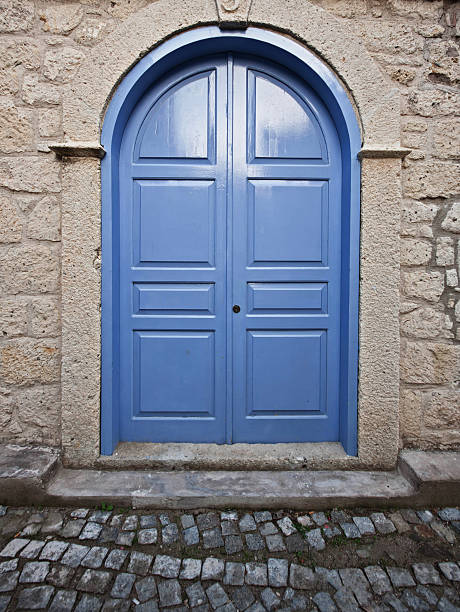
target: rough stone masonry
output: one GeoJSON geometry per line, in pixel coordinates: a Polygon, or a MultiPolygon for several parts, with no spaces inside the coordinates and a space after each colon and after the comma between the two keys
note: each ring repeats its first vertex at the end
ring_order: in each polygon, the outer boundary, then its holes
{"type": "MultiPolygon", "coordinates": [[[[62,140],[62,89],[74,79],[86,54],[130,15],[151,3],[147,0],[87,0],[59,2],[40,0],[0,0],[0,440],[60,446],[60,200],[62,163],[48,149],[46,142],[62,140]]],[[[449,0],[315,0],[311,1],[351,25],[387,78],[400,89],[402,145],[413,149],[403,163],[403,199],[400,204],[401,224],[401,361],[400,446],[428,449],[451,449],[460,447],[460,394],[458,389],[460,352],[460,129],[459,62],[460,4],[449,0]]],[[[94,253],[94,266],[99,266],[99,253],[94,253]]]]}

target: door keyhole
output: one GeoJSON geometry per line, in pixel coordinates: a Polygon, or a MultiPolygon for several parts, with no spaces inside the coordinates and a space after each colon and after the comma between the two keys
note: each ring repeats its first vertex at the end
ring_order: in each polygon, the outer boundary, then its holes
{"type": "Polygon", "coordinates": [[[233,312],[235,313],[239,313],[240,311],[240,306],[238,305],[234,305],[233,308],[233,312]]]}

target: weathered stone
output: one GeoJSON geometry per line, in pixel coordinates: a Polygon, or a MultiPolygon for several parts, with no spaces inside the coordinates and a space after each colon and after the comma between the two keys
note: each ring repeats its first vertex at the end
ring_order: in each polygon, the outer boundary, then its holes
{"type": "Polygon", "coordinates": [[[60,207],[55,197],[47,196],[38,203],[30,214],[27,220],[26,233],[27,237],[39,240],[60,241],[60,207]]]}
{"type": "Polygon", "coordinates": [[[40,558],[42,560],[54,561],[58,561],[67,549],[69,545],[67,542],[55,541],[51,541],[46,544],[41,553],[40,558]]]}
{"type": "Polygon", "coordinates": [[[39,586],[31,588],[24,589],[20,592],[18,602],[18,608],[28,610],[43,609],[47,606],[54,592],[54,588],[50,586],[39,586]]]}
{"type": "Polygon", "coordinates": [[[181,604],[182,602],[181,588],[179,582],[176,580],[166,580],[158,584],[158,590],[161,606],[172,606],[181,604]]]}
{"type": "Polygon", "coordinates": [[[432,529],[437,535],[445,540],[451,544],[455,544],[456,538],[455,533],[446,525],[440,522],[435,520],[430,525],[432,529]]]}
{"type": "Polygon", "coordinates": [[[259,526],[259,531],[262,536],[265,536],[279,534],[279,532],[276,526],[272,522],[268,522],[263,524],[259,526]]]}
{"type": "Polygon", "coordinates": [[[233,602],[237,608],[237,610],[246,610],[255,602],[255,598],[250,588],[245,585],[237,587],[239,588],[234,589],[230,596],[233,602]]]}
{"type": "Polygon", "coordinates": [[[87,569],[83,574],[76,588],[80,590],[91,593],[104,593],[106,590],[111,579],[111,573],[109,572],[98,570],[87,569]]]}
{"type": "MultiPolygon", "coordinates": [[[[20,557],[30,559],[36,558],[45,545],[44,541],[37,540],[33,540],[20,552],[20,557]]],[[[0,566],[0,574],[2,570],[0,566]]],[[[11,569],[16,569],[15,567],[11,569]]]]}
{"type": "Polygon", "coordinates": [[[32,28],[34,16],[34,5],[32,1],[28,0],[2,0],[0,15],[0,32],[6,32],[27,31],[32,28]]]}
{"type": "Polygon", "coordinates": [[[414,572],[417,582],[424,585],[428,584],[441,585],[442,581],[439,574],[433,565],[425,563],[417,563],[412,565],[412,568],[414,572]]]}
{"type": "Polygon", "coordinates": [[[96,546],[91,549],[82,561],[81,566],[93,569],[98,569],[102,564],[108,552],[107,548],[96,546]]]}
{"type": "Polygon", "coordinates": [[[206,549],[216,548],[224,546],[224,541],[222,537],[221,532],[219,528],[213,528],[215,529],[210,529],[202,532],[203,542],[203,547],[206,549]]]}
{"type": "Polygon", "coordinates": [[[305,536],[307,540],[310,547],[317,551],[325,550],[326,545],[321,533],[321,530],[318,528],[307,532],[305,536]]]}
{"type": "Polygon", "coordinates": [[[450,118],[448,119],[437,120],[434,125],[435,130],[434,135],[434,147],[436,157],[443,159],[457,159],[460,155],[460,118],[450,118]]]}
{"type": "Polygon", "coordinates": [[[69,585],[75,573],[75,569],[70,567],[66,567],[61,565],[55,565],[50,571],[47,577],[47,582],[57,587],[65,587],[69,585]]]}
{"type": "Polygon", "coordinates": [[[175,542],[179,539],[179,533],[177,525],[174,523],[170,523],[163,528],[162,533],[162,537],[164,545],[169,545],[175,542]]]}
{"type": "Polygon", "coordinates": [[[61,93],[59,87],[52,84],[39,81],[38,74],[26,74],[24,78],[22,90],[22,98],[25,103],[32,105],[44,103],[58,105],[61,100],[61,93]]]}
{"type": "Polygon", "coordinates": [[[2,101],[0,100],[0,153],[11,153],[29,151],[33,149],[34,145],[34,140],[33,119],[29,110],[25,110],[16,106],[12,100],[2,101]]]}
{"type": "Polygon", "coordinates": [[[460,65],[458,61],[459,53],[459,47],[454,40],[436,40],[429,43],[427,47],[429,58],[429,65],[428,72],[432,75],[440,75],[447,81],[453,84],[457,83],[460,79],[460,65]]]}
{"type": "Polygon", "coordinates": [[[412,383],[435,384],[448,383],[454,380],[458,373],[458,362],[460,354],[460,348],[454,345],[435,343],[418,343],[405,341],[402,343],[401,362],[401,377],[405,382],[412,383]]]}
{"type": "Polygon", "coordinates": [[[286,550],[285,544],[281,534],[275,534],[266,536],[266,543],[267,547],[270,552],[281,552],[286,550]]]}
{"type": "Polygon", "coordinates": [[[136,534],[133,530],[133,532],[120,532],[117,536],[115,541],[117,545],[124,546],[131,546],[134,540],[136,534]]]}
{"type": "Polygon", "coordinates": [[[165,555],[157,555],[151,571],[154,575],[158,575],[167,578],[178,578],[181,563],[181,559],[172,557],[165,555]]]}
{"type": "Polygon", "coordinates": [[[182,564],[182,568],[179,577],[180,579],[189,580],[199,578],[201,571],[202,561],[197,559],[186,558],[188,559],[183,559],[182,564]]]}
{"type": "Polygon", "coordinates": [[[43,297],[39,298],[33,298],[31,301],[31,311],[30,334],[35,337],[56,337],[60,335],[60,318],[59,305],[57,299],[53,297],[43,297]]]}
{"type": "Polygon", "coordinates": [[[460,202],[454,202],[451,207],[442,223],[442,228],[448,231],[455,233],[460,233],[460,202]]]}
{"type": "MultiPolygon", "coordinates": [[[[153,528],[157,526],[157,519],[155,515],[144,515],[140,517],[140,524],[141,528],[146,528],[148,529],[153,528]]],[[[119,525],[115,525],[113,526],[117,526],[119,525]]]]}
{"type": "Polygon", "coordinates": [[[244,584],[245,568],[244,563],[239,563],[227,561],[225,567],[225,572],[223,582],[226,585],[240,586],[244,584]]]}
{"type": "Polygon", "coordinates": [[[69,82],[73,77],[84,57],[84,53],[71,47],[61,47],[61,48],[49,51],[45,54],[43,75],[51,81],[63,83],[69,82]]]}
{"type": "Polygon", "coordinates": [[[212,557],[209,557],[204,560],[202,570],[202,580],[220,580],[223,575],[225,564],[223,560],[212,557]]]}
{"type": "Polygon", "coordinates": [[[42,29],[53,34],[68,34],[80,23],[83,14],[81,6],[78,4],[70,4],[67,3],[53,6],[49,6],[39,11],[38,15],[41,22],[42,29]]]}
{"type": "Polygon", "coordinates": [[[101,599],[95,596],[86,594],[82,596],[82,597],[73,612],[93,612],[98,611],[101,609],[103,602],[101,599]]]}
{"type": "Polygon", "coordinates": [[[102,530],[102,526],[100,524],[90,521],[85,525],[85,526],[81,533],[79,537],[80,540],[84,540],[86,539],[93,540],[97,540],[102,530]]]}
{"type": "Polygon", "coordinates": [[[319,592],[313,597],[313,601],[321,612],[336,612],[337,608],[330,595],[326,592],[319,592]]]}
{"type": "Polygon", "coordinates": [[[65,590],[57,592],[49,608],[49,612],[71,612],[75,603],[77,595],[77,591],[63,591],[65,590]]]}
{"type": "Polygon", "coordinates": [[[112,597],[125,599],[129,598],[133,585],[136,579],[136,576],[132,574],[123,572],[117,575],[114,583],[110,593],[112,597]]]}
{"type": "Polygon", "coordinates": [[[359,530],[354,523],[350,523],[346,522],[348,523],[340,523],[340,527],[341,527],[346,537],[350,539],[359,538],[360,534],[359,530]]]}
{"type": "Polygon", "coordinates": [[[60,191],[59,166],[56,162],[51,159],[39,157],[18,157],[16,158],[6,158],[1,161],[0,166],[0,186],[3,186],[14,191],[27,191],[33,193],[39,193],[46,191],[55,193],[60,191]]]}
{"type": "Polygon", "coordinates": [[[105,567],[118,570],[121,568],[125,560],[128,555],[128,551],[115,549],[109,553],[105,562],[105,567]]]}
{"type": "Polygon", "coordinates": [[[364,570],[373,590],[377,595],[381,595],[387,592],[392,592],[392,587],[388,578],[385,572],[381,567],[376,565],[377,566],[369,566],[364,568],[364,570]]]}
{"type": "Polygon", "coordinates": [[[195,584],[185,586],[185,590],[189,601],[189,603],[192,608],[196,608],[206,602],[206,595],[202,586],[199,582],[193,583],[195,584]]]}
{"type": "Polygon", "coordinates": [[[457,93],[436,89],[428,89],[424,90],[412,90],[408,97],[408,114],[414,113],[426,117],[455,114],[457,108],[460,102],[460,97],[457,93]]]}
{"type": "MultiPolygon", "coordinates": [[[[261,586],[267,586],[267,565],[264,563],[251,562],[245,564],[246,575],[245,580],[246,584],[250,585],[261,586]]],[[[292,571],[292,565],[291,567],[291,573],[292,571]]]]}
{"type": "Polygon", "coordinates": [[[183,535],[184,540],[186,545],[189,546],[193,546],[199,543],[199,533],[198,528],[199,527],[195,526],[184,530],[183,535]]]}
{"type": "Polygon", "coordinates": [[[390,9],[395,15],[405,17],[419,17],[425,19],[436,19],[440,17],[442,13],[443,5],[441,0],[434,0],[428,3],[423,0],[389,0],[388,2],[390,9]]]}
{"type": "Polygon", "coordinates": [[[237,535],[231,535],[225,537],[225,549],[227,554],[233,554],[242,550],[243,550],[243,542],[241,536],[237,535]]]}
{"type": "Polygon", "coordinates": [[[407,314],[401,316],[401,330],[409,336],[416,338],[422,338],[451,337],[451,333],[452,323],[449,318],[443,312],[430,307],[421,307],[413,310],[407,314]]]}
{"type": "Polygon", "coordinates": [[[246,514],[240,519],[239,524],[240,531],[243,532],[255,531],[257,527],[255,522],[253,518],[250,514],[246,514]]]}
{"type": "Polygon", "coordinates": [[[415,583],[409,570],[403,568],[387,567],[387,572],[390,577],[392,583],[395,588],[408,587],[415,586],[415,583]]]}
{"type": "Polygon", "coordinates": [[[4,195],[0,195],[0,243],[16,243],[21,241],[22,237],[22,229],[23,223],[18,211],[12,199],[4,195]]]}
{"type": "Polygon", "coordinates": [[[297,589],[306,590],[310,590],[314,588],[316,583],[316,578],[313,571],[309,568],[305,567],[292,563],[290,567],[290,574],[289,583],[292,588],[297,589]]]}
{"type": "Polygon", "coordinates": [[[130,557],[130,561],[127,570],[129,572],[142,575],[146,575],[148,572],[153,559],[151,555],[146,554],[135,551],[133,551],[130,557]]]}
{"type": "Polygon", "coordinates": [[[59,278],[59,265],[57,254],[47,247],[39,245],[26,245],[28,246],[8,247],[4,250],[0,250],[0,281],[4,291],[13,294],[21,292],[30,293],[38,293],[51,292],[57,289],[59,278]]]}
{"type": "Polygon", "coordinates": [[[254,551],[262,550],[266,547],[263,539],[261,535],[257,533],[253,534],[254,533],[245,534],[246,545],[249,550],[254,551]]]}
{"type": "Polygon", "coordinates": [[[277,521],[277,523],[279,527],[285,536],[288,536],[298,532],[292,521],[289,517],[285,517],[277,521]]]}
{"type": "Polygon", "coordinates": [[[416,52],[420,52],[423,48],[423,39],[417,34],[413,30],[408,24],[377,20],[371,22],[367,19],[357,23],[355,27],[361,39],[363,39],[368,49],[374,52],[384,53],[390,55],[412,54],[416,52]]]}
{"type": "Polygon", "coordinates": [[[158,536],[157,529],[143,529],[139,531],[138,536],[138,540],[139,544],[155,544],[157,541],[158,536]]]}
{"type": "Polygon", "coordinates": [[[442,272],[433,271],[431,272],[422,271],[402,272],[403,289],[406,296],[421,298],[433,302],[438,302],[441,295],[444,290],[444,276],[442,272]]]}
{"type": "Polygon", "coordinates": [[[73,37],[76,42],[83,45],[91,45],[98,41],[108,28],[108,24],[107,21],[103,21],[99,18],[94,18],[88,17],[73,31],[73,37]]]}
{"type": "Polygon", "coordinates": [[[426,427],[433,429],[455,427],[460,423],[460,395],[458,392],[449,390],[430,390],[423,394],[423,422],[426,427]]]}
{"type": "Polygon", "coordinates": [[[375,534],[375,529],[373,524],[370,518],[365,516],[353,516],[353,521],[358,528],[360,532],[360,534],[365,535],[371,535],[375,534]]]}
{"type": "Polygon", "coordinates": [[[24,335],[27,333],[27,311],[26,302],[9,299],[0,299],[0,336],[6,338],[24,335]]]}
{"type": "Polygon", "coordinates": [[[448,237],[442,237],[437,239],[436,244],[436,263],[441,266],[453,265],[455,260],[454,245],[454,240],[448,237]]]}
{"type": "Polygon", "coordinates": [[[287,585],[289,564],[287,559],[270,558],[267,563],[268,571],[268,584],[273,587],[286,587],[287,585]]]}
{"type": "Polygon", "coordinates": [[[83,559],[89,551],[89,547],[81,545],[74,544],[70,544],[70,545],[66,552],[61,560],[61,564],[69,566],[73,568],[78,567],[83,559]]]}
{"type": "Polygon", "coordinates": [[[12,591],[16,588],[18,581],[19,571],[12,571],[8,572],[0,573],[0,593],[12,591]]]}
{"type": "Polygon", "coordinates": [[[436,198],[441,197],[446,198],[456,194],[458,191],[458,185],[460,182],[460,168],[458,165],[435,161],[423,161],[409,165],[404,174],[404,192],[406,196],[417,198],[424,197],[436,198]]]}
{"type": "Polygon", "coordinates": [[[49,562],[40,562],[32,561],[25,564],[23,569],[19,578],[19,583],[39,583],[44,581],[46,577],[49,572],[49,562]]]}
{"type": "Polygon", "coordinates": [[[444,575],[448,580],[456,582],[460,582],[460,567],[456,563],[450,562],[440,562],[438,564],[439,568],[444,575]]]}
{"type": "Polygon", "coordinates": [[[138,517],[136,516],[128,516],[125,520],[123,524],[122,529],[124,531],[129,531],[136,530],[138,527],[138,517]]]}
{"type": "Polygon", "coordinates": [[[430,262],[432,251],[432,246],[429,242],[413,239],[406,238],[401,240],[401,263],[404,265],[426,265],[430,262]]]}
{"type": "Polygon", "coordinates": [[[157,593],[156,581],[152,576],[149,576],[137,581],[135,585],[136,594],[140,602],[144,602],[156,597],[157,593]]]}

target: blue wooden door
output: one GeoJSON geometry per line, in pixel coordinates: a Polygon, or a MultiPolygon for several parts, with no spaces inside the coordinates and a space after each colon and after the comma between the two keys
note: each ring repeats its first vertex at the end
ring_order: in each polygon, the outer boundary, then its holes
{"type": "Polygon", "coordinates": [[[334,124],[322,102],[306,84],[280,67],[254,58],[227,54],[204,59],[170,73],[145,93],[129,119],[120,148],[119,273],[119,357],[120,397],[120,439],[129,441],[224,442],[286,442],[338,440],[339,434],[341,211],[341,151],[334,124]]]}

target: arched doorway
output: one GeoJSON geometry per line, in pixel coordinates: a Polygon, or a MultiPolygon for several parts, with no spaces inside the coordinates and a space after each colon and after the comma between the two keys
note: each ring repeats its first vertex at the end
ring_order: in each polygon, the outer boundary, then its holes
{"type": "Polygon", "coordinates": [[[357,313],[359,198],[359,130],[349,100],[329,70],[300,46],[270,32],[224,33],[213,27],[180,35],[150,54],[143,70],[137,66],[123,81],[108,111],[102,137],[108,153],[102,164],[103,204],[103,288],[103,305],[102,452],[111,453],[117,441],[256,443],[341,441],[348,453],[356,453],[357,313]]]}

